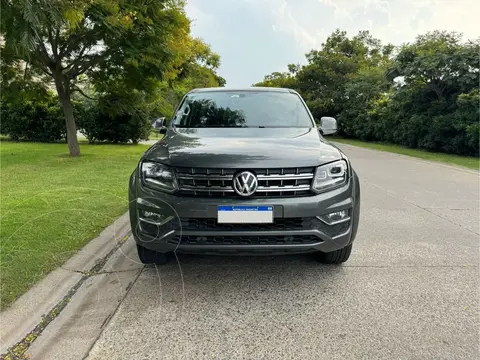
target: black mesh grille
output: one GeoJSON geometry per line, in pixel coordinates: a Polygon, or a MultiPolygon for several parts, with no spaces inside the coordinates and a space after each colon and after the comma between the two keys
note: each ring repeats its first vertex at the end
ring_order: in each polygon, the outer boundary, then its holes
{"type": "MultiPolygon", "coordinates": [[[[252,236],[248,235],[242,236],[184,236],[181,237],[181,244],[184,245],[276,245],[299,244],[312,244],[320,242],[319,238],[311,235],[303,236],[298,235],[292,236],[272,236],[268,235],[260,236],[252,236]]],[[[168,243],[177,244],[180,239],[180,236],[174,236],[168,243]]]]}
{"type": "Polygon", "coordinates": [[[317,227],[320,220],[313,217],[297,217],[295,218],[276,218],[273,223],[257,224],[230,224],[218,223],[216,218],[182,218],[181,221],[183,231],[193,231],[197,230],[212,231],[265,231],[298,230],[311,229],[317,227]]]}

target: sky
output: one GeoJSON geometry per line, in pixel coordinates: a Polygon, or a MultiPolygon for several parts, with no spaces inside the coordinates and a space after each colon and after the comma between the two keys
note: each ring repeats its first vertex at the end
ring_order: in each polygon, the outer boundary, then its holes
{"type": "Polygon", "coordinates": [[[211,45],[212,50],[220,54],[222,64],[217,73],[226,79],[228,87],[246,87],[263,80],[264,76],[276,71],[286,71],[289,63],[305,64],[305,54],[314,49],[318,49],[328,36],[337,28],[347,31],[348,36],[353,36],[360,30],[369,30],[373,36],[380,39],[384,43],[400,44],[414,41],[417,35],[433,30],[446,30],[464,33],[464,40],[480,37],[480,22],[477,17],[480,12],[480,0],[474,0],[187,0],[186,12],[192,22],[192,34],[211,45]]]}

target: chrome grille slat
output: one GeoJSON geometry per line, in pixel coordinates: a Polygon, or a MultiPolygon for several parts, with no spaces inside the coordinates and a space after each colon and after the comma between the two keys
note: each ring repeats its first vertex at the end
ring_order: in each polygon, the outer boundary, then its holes
{"type": "MultiPolygon", "coordinates": [[[[315,167],[294,167],[290,168],[276,168],[248,169],[256,174],[259,184],[257,190],[250,198],[277,197],[289,197],[308,196],[314,194],[310,190],[312,180],[314,176],[315,167]]],[[[234,174],[243,169],[221,168],[176,168],[176,174],[179,184],[180,195],[204,197],[236,197],[238,196],[232,188],[234,174]]]]}
{"type": "MultiPolygon", "coordinates": [[[[296,174],[274,175],[257,175],[258,180],[267,180],[265,181],[274,180],[290,180],[311,179],[314,177],[314,173],[310,174],[296,174]]],[[[187,175],[180,174],[176,177],[179,179],[198,180],[232,180],[234,176],[228,175],[203,175],[205,174],[187,175]]]]}
{"type": "Polygon", "coordinates": [[[184,185],[180,187],[180,190],[194,191],[197,192],[201,191],[212,192],[234,192],[233,188],[228,187],[200,186],[199,186],[184,185]]]}
{"type": "Polygon", "coordinates": [[[272,192],[293,191],[303,191],[308,190],[310,189],[310,185],[300,185],[296,186],[268,186],[270,187],[263,186],[259,186],[257,192],[272,192]]]}
{"type": "Polygon", "coordinates": [[[228,175],[206,175],[202,174],[190,175],[186,175],[180,174],[176,176],[178,179],[195,180],[232,180],[234,176],[228,175]]]}
{"type": "Polygon", "coordinates": [[[314,175],[312,174],[286,174],[284,175],[257,175],[257,179],[260,180],[297,180],[308,179],[312,179],[314,175]]]}

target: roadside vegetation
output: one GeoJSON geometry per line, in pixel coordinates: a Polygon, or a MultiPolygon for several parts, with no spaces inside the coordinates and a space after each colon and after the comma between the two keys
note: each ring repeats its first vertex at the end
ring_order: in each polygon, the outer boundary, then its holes
{"type": "Polygon", "coordinates": [[[81,131],[90,142],[136,143],[149,138],[152,119],[158,117],[170,118],[178,101],[190,88],[224,86],[226,81],[215,72],[220,65],[220,57],[202,40],[191,35],[190,22],[185,13],[183,0],[136,1],[75,0],[44,1],[19,0],[2,2],[1,27],[2,38],[1,89],[2,122],[1,133],[12,139],[45,142],[66,141],[70,156],[80,156],[80,146],[77,137],[77,130],[81,131]]]}
{"type": "Polygon", "coordinates": [[[82,156],[76,158],[70,157],[64,144],[49,144],[2,141],[0,145],[1,200],[0,257],[0,298],[2,310],[38,280],[64,262],[128,209],[127,191],[128,179],[135,167],[139,158],[149,146],[143,145],[90,145],[82,142],[82,156]]]}
{"type": "MultiPolygon", "coordinates": [[[[7,1],[1,0],[1,47],[2,51],[0,93],[1,108],[0,147],[1,190],[0,225],[1,309],[5,307],[47,273],[66,260],[101,230],[127,209],[127,181],[140,156],[148,147],[136,143],[149,139],[159,139],[162,135],[152,132],[151,119],[159,117],[171,119],[175,106],[184,94],[193,88],[225,86],[226,81],[217,74],[221,58],[203,40],[192,36],[183,0],[131,1],[109,0],[7,1]],[[78,140],[77,130],[85,136],[86,141],[78,140]]],[[[268,75],[258,86],[288,87],[298,90],[306,100],[317,122],[324,115],[338,118],[341,137],[371,142],[386,142],[430,151],[479,157],[479,41],[463,41],[457,33],[436,32],[420,35],[413,43],[400,46],[382,43],[364,31],[351,38],[339,30],[330,35],[321,48],[307,54],[307,65],[289,65],[287,72],[268,75]]],[[[406,150],[386,145],[368,144],[374,148],[397,152],[406,150]]],[[[435,155],[438,160],[455,163],[453,156],[435,155]]],[[[465,165],[474,168],[472,159],[465,158],[465,165]]],[[[426,152],[419,157],[435,156],[426,152]]]]}
{"type": "Polygon", "coordinates": [[[382,143],[369,142],[353,139],[348,139],[336,137],[328,138],[328,140],[333,142],[342,143],[374,150],[384,151],[394,153],[405,155],[431,161],[439,162],[468,168],[476,170],[480,170],[480,159],[477,157],[473,157],[463,156],[441,153],[430,152],[425,150],[407,148],[402,146],[382,143]]]}
{"type": "Polygon", "coordinates": [[[23,0],[1,1],[1,47],[2,51],[0,93],[1,98],[0,157],[1,163],[0,264],[1,272],[0,305],[2,310],[51,270],[63,263],[116,218],[127,210],[127,196],[128,178],[147,146],[135,144],[151,137],[151,119],[159,117],[171,118],[174,108],[185,93],[195,87],[225,86],[225,80],[216,73],[221,59],[202,39],[193,37],[182,0],[134,1],[77,0],[41,1],[23,0]],[[78,131],[85,136],[86,141],[76,135],[78,131]]]}
{"type": "Polygon", "coordinates": [[[269,86],[293,88],[303,96],[317,121],[323,116],[333,116],[338,120],[339,136],[369,142],[384,142],[427,151],[479,157],[480,114],[479,65],[480,39],[463,41],[460,33],[436,31],[420,35],[413,42],[397,46],[382,43],[367,31],[362,31],[352,37],[348,37],[345,31],[337,30],[328,37],[320,49],[312,51],[306,55],[307,65],[289,64],[287,72],[276,72],[266,76],[257,86],[269,86]]]}

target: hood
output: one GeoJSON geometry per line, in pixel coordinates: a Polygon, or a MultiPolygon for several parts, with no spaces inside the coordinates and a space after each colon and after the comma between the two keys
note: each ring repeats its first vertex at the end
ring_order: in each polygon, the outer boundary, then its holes
{"type": "Polygon", "coordinates": [[[231,168],[258,168],[301,167],[317,166],[342,158],[341,153],[336,147],[327,143],[319,134],[316,128],[177,128],[173,129],[169,128],[164,138],[151,147],[145,154],[143,158],[178,167],[231,168]]]}

